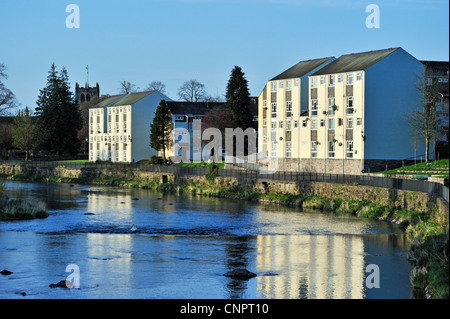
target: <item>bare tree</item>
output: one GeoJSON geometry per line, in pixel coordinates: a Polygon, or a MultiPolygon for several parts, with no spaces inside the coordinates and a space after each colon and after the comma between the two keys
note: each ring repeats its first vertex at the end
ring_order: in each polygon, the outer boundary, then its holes
{"type": "Polygon", "coordinates": [[[0,63],[0,115],[3,115],[13,108],[17,106],[17,102],[15,96],[12,91],[7,88],[4,84],[2,80],[3,79],[7,79],[6,68],[6,66],[2,63],[0,63]]]}
{"type": "Polygon", "coordinates": [[[160,81],[153,81],[149,83],[146,89],[146,91],[157,91],[163,94],[167,93],[166,92],[166,85],[160,81]]]}
{"type": "Polygon", "coordinates": [[[119,92],[123,94],[127,94],[137,92],[139,89],[140,88],[130,82],[125,80],[122,80],[120,83],[119,92]]]}
{"type": "Polygon", "coordinates": [[[414,135],[423,137],[425,141],[425,158],[428,163],[429,160],[429,150],[430,142],[435,141],[438,136],[439,119],[436,113],[436,105],[439,100],[439,97],[434,80],[429,73],[430,71],[424,67],[416,82],[416,87],[420,94],[417,107],[405,114],[406,121],[409,123],[414,135]]]}
{"type": "Polygon", "coordinates": [[[178,97],[182,100],[189,102],[199,102],[204,100],[207,94],[205,90],[205,85],[201,83],[196,80],[191,80],[184,82],[182,86],[178,89],[178,97]]]}

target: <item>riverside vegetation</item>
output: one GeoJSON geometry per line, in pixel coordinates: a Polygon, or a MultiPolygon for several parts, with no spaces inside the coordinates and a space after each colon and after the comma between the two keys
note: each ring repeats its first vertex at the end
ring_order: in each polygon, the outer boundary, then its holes
{"type": "Polygon", "coordinates": [[[19,175],[9,176],[8,179],[28,180],[36,182],[57,183],[74,183],[106,185],[130,188],[149,189],[164,193],[188,194],[204,196],[228,198],[261,202],[277,203],[294,207],[300,210],[307,209],[337,214],[349,214],[364,218],[369,218],[396,223],[405,233],[410,243],[409,260],[413,266],[410,278],[413,286],[413,295],[417,298],[423,298],[444,299],[449,298],[448,233],[448,215],[440,210],[435,203],[429,212],[418,211],[361,200],[349,200],[337,196],[333,198],[298,194],[270,192],[264,192],[254,188],[250,189],[241,187],[237,184],[227,185],[216,182],[218,165],[208,165],[209,170],[204,179],[192,180],[176,180],[172,182],[164,183],[157,181],[108,176],[87,178],[75,178],[54,176],[26,175],[19,175]]]}
{"type": "Polygon", "coordinates": [[[0,221],[9,220],[23,220],[39,218],[45,218],[49,216],[44,203],[42,202],[35,203],[20,199],[11,199],[3,194],[3,185],[0,179],[0,221]]]}

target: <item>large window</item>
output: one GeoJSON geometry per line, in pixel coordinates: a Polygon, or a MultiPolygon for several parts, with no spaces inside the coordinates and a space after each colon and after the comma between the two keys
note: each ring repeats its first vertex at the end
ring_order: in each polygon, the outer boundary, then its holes
{"type": "Polygon", "coordinates": [[[351,73],[347,74],[347,85],[353,85],[353,75],[354,74],[351,73]]]}
{"type": "Polygon", "coordinates": [[[288,117],[292,116],[292,103],[291,101],[287,101],[286,104],[286,117],[288,117]]]}
{"type": "Polygon", "coordinates": [[[351,96],[346,98],[346,114],[353,114],[354,110],[353,105],[353,96],[352,98],[351,96]]]}
{"type": "Polygon", "coordinates": [[[328,154],[330,158],[334,158],[335,156],[335,142],[333,141],[329,141],[329,150],[328,148],[329,152],[328,154]]]}
{"type": "Polygon", "coordinates": [[[277,90],[277,83],[276,82],[272,82],[272,87],[271,91],[274,92],[278,91],[277,90]]]}
{"type": "Polygon", "coordinates": [[[333,118],[329,118],[328,121],[328,127],[330,130],[334,130],[335,128],[335,119],[333,118]]]}
{"type": "Polygon", "coordinates": [[[352,140],[348,140],[346,143],[346,156],[350,158],[354,157],[353,156],[353,142],[352,140]]]}
{"type": "Polygon", "coordinates": [[[335,77],[334,75],[330,75],[329,78],[329,86],[331,87],[335,85],[335,77]]]}
{"type": "Polygon", "coordinates": [[[317,99],[312,99],[311,102],[311,115],[313,116],[317,116],[318,108],[318,103],[317,99]]]}
{"type": "Polygon", "coordinates": [[[313,158],[317,158],[317,141],[312,141],[311,144],[311,157],[313,158]]]}
{"type": "Polygon", "coordinates": [[[317,119],[312,119],[311,122],[311,130],[317,130],[317,119]]]}
{"type": "Polygon", "coordinates": [[[335,98],[329,98],[328,101],[328,115],[333,116],[335,113],[335,98]]]}
{"type": "Polygon", "coordinates": [[[352,129],[353,127],[353,118],[349,117],[351,118],[347,118],[347,129],[352,129]]]}
{"type": "Polygon", "coordinates": [[[286,156],[287,158],[291,158],[292,153],[291,152],[291,143],[292,142],[288,141],[286,143],[286,156]]]}
{"type": "Polygon", "coordinates": [[[311,88],[317,88],[317,77],[312,77],[311,80],[311,88]]]}

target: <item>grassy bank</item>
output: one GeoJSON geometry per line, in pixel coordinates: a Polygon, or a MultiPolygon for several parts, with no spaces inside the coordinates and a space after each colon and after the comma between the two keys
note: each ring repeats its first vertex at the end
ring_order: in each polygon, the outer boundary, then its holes
{"type": "Polygon", "coordinates": [[[449,159],[443,159],[443,160],[428,162],[423,162],[417,163],[413,165],[405,166],[396,169],[385,171],[378,172],[374,174],[402,175],[425,174],[431,176],[439,177],[444,178],[449,178],[449,159]]]}
{"type": "Polygon", "coordinates": [[[191,194],[195,195],[274,203],[295,207],[299,209],[310,209],[337,214],[349,214],[364,218],[368,218],[395,223],[404,230],[411,244],[409,254],[409,258],[414,268],[411,274],[411,282],[415,288],[414,293],[416,297],[423,297],[427,295],[436,299],[449,298],[448,257],[448,216],[439,211],[436,204],[430,212],[419,212],[411,210],[407,210],[392,206],[383,206],[379,204],[366,201],[355,201],[338,198],[308,197],[303,195],[284,193],[263,193],[256,190],[242,189],[238,185],[224,186],[216,184],[214,170],[210,169],[209,176],[205,181],[189,182],[164,183],[113,177],[105,177],[85,179],[51,176],[46,177],[38,176],[14,175],[7,178],[14,180],[25,180],[44,183],[72,183],[91,184],[132,188],[149,189],[165,193],[191,194]]]}

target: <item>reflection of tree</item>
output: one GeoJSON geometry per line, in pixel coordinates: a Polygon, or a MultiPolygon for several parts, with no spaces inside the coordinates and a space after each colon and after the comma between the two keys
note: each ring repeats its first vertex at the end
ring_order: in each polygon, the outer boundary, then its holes
{"type": "MultiPolygon", "coordinates": [[[[232,270],[239,268],[247,268],[250,248],[250,241],[255,239],[251,236],[234,236],[230,238],[230,242],[226,246],[225,250],[226,256],[226,260],[225,264],[227,269],[227,271],[232,270]]],[[[226,289],[229,295],[228,298],[231,299],[242,299],[245,291],[247,288],[247,280],[237,279],[231,278],[227,278],[226,289]]]]}

